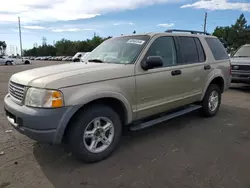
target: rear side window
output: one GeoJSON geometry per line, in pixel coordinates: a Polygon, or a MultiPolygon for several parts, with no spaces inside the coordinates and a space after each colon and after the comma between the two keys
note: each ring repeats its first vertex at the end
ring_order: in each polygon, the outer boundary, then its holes
{"type": "Polygon", "coordinates": [[[210,48],[215,59],[216,60],[220,60],[229,59],[229,57],[223,45],[218,38],[206,38],[206,41],[209,47],[210,48]]]}
{"type": "Polygon", "coordinates": [[[204,62],[206,60],[206,56],[205,55],[204,50],[200,41],[198,38],[194,38],[197,48],[198,54],[199,62],[204,62]]]}
{"type": "Polygon", "coordinates": [[[179,41],[180,49],[181,55],[182,53],[184,63],[195,63],[199,62],[199,58],[197,49],[195,41],[193,37],[178,37],[179,41]]]}

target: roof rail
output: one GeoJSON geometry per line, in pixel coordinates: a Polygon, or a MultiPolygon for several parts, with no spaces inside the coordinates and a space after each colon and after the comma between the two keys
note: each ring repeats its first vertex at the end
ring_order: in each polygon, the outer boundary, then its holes
{"type": "Polygon", "coordinates": [[[173,33],[174,32],[187,32],[193,34],[199,34],[210,35],[212,35],[206,32],[199,31],[189,30],[184,30],[174,29],[172,30],[166,30],[165,32],[173,33]]]}

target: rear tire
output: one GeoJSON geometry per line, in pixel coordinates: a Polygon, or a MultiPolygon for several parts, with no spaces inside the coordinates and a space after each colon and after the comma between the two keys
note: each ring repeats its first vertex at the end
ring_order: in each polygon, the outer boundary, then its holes
{"type": "Polygon", "coordinates": [[[202,107],[201,111],[203,116],[208,117],[212,117],[216,115],[220,107],[221,101],[221,91],[217,84],[211,84],[207,90],[202,102],[202,107]]]}
{"type": "Polygon", "coordinates": [[[100,161],[110,156],[115,149],[116,149],[119,144],[121,138],[122,128],[122,124],[118,114],[111,108],[107,106],[103,105],[92,105],[78,114],[73,121],[68,131],[67,135],[68,143],[73,155],[82,160],[86,162],[95,162],[100,161]],[[104,127],[110,123],[110,129],[106,128],[104,132],[104,127]]]}

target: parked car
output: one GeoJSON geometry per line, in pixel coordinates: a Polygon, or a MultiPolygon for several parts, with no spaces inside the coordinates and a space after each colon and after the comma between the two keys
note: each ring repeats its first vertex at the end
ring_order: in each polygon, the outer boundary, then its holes
{"type": "Polygon", "coordinates": [[[71,61],[72,60],[72,56],[66,56],[61,60],[64,61],[71,61]]]}
{"type": "Polygon", "coordinates": [[[247,44],[242,46],[231,56],[232,68],[232,83],[243,83],[250,84],[250,44],[247,44]]]}
{"type": "Polygon", "coordinates": [[[63,61],[67,61],[68,57],[69,56],[65,56],[62,60],[63,61]]]}
{"type": "Polygon", "coordinates": [[[73,56],[72,61],[75,62],[80,62],[81,57],[85,55],[84,54],[87,52],[78,52],[73,56]]]}
{"type": "Polygon", "coordinates": [[[90,53],[91,52],[86,52],[80,59],[81,62],[84,62],[86,58],[87,58],[90,53]]]}
{"type": "Polygon", "coordinates": [[[29,59],[24,57],[22,58],[13,58],[6,56],[0,56],[0,65],[14,65],[27,64],[31,64],[30,60],[29,59]]]}
{"type": "Polygon", "coordinates": [[[117,147],[121,138],[123,127],[127,126],[132,131],[143,129],[198,109],[207,117],[215,116],[220,108],[222,93],[227,90],[231,82],[230,60],[225,49],[219,39],[214,36],[192,31],[193,35],[182,32],[176,33],[172,30],[162,33],[151,33],[139,35],[122,36],[110,39],[105,41],[89,54],[85,63],[71,63],[44,67],[17,73],[11,76],[9,83],[9,91],[4,100],[4,104],[8,121],[20,132],[37,141],[55,144],[66,142],[74,155],[88,162],[95,162],[108,157],[117,147]]]}
{"type": "Polygon", "coordinates": [[[26,65],[31,64],[31,62],[28,58],[24,57],[22,58],[17,58],[13,59],[13,63],[16,65],[25,64],[26,65]]]}
{"type": "Polygon", "coordinates": [[[55,57],[53,57],[49,58],[50,61],[54,61],[55,59],[55,57]]]}
{"type": "Polygon", "coordinates": [[[13,59],[12,59],[7,56],[0,56],[0,65],[13,65],[14,64],[13,59]]]}

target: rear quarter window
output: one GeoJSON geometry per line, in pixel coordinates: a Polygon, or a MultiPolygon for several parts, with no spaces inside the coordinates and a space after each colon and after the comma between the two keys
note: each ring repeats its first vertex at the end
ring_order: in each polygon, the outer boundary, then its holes
{"type": "Polygon", "coordinates": [[[216,61],[217,60],[224,60],[229,59],[229,57],[223,45],[218,38],[205,38],[206,41],[216,61]]]}

